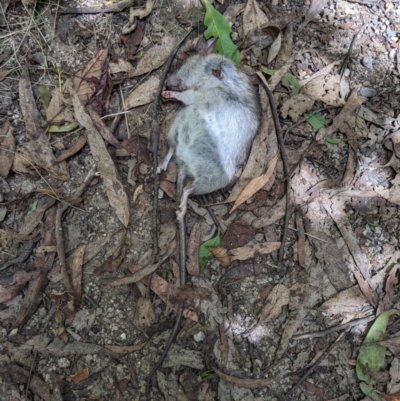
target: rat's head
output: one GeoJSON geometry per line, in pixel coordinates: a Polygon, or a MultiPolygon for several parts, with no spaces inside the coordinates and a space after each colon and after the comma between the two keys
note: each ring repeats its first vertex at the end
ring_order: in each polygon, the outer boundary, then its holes
{"type": "Polygon", "coordinates": [[[217,39],[212,38],[207,40],[203,48],[200,53],[189,57],[179,69],[175,73],[170,76],[166,82],[167,87],[172,90],[179,91],[183,91],[189,89],[195,89],[200,87],[205,88],[211,88],[216,85],[224,84],[229,86],[237,80],[238,70],[233,61],[219,54],[213,54],[214,49],[217,39]]]}
{"type": "Polygon", "coordinates": [[[230,85],[237,79],[238,71],[233,61],[219,54],[212,54],[208,55],[198,54],[188,58],[178,71],[177,71],[168,78],[166,84],[169,89],[180,91],[197,88],[211,88],[216,85],[230,85]]]}

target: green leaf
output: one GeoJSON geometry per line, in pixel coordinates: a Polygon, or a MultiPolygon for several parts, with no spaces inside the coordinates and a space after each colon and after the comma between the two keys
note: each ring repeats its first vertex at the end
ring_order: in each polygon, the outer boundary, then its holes
{"type": "Polygon", "coordinates": [[[73,130],[78,127],[79,127],[79,123],[75,121],[72,122],[66,125],[60,126],[54,125],[50,125],[52,126],[48,127],[47,132],[54,133],[58,133],[69,132],[73,130]]]}
{"type": "Polygon", "coordinates": [[[299,82],[295,76],[289,73],[285,73],[281,81],[283,86],[285,86],[290,92],[291,97],[295,94],[299,93],[301,86],[299,82]]]}
{"type": "Polygon", "coordinates": [[[368,384],[372,384],[372,379],[368,374],[367,367],[370,369],[376,369],[384,365],[385,357],[386,347],[379,345],[368,345],[361,347],[357,360],[356,367],[357,377],[368,384]]]}
{"type": "Polygon", "coordinates": [[[206,11],[204,19],[204,25],[208,28],[204,33],[206,39],[213,37],[218,39],[215,47],[215,51],[233,60],[237,65],[240,61],[240,55],[236,45],[233,42],[230,36],[231,31],[232,32],[228,22],[207,0],[203,0],[206,8],[206,11]]]}
{"type": "Polygon", "coordinates": [[[38,199],[35,199],[32,203],[30,207],[30,211],[29,209],[28,214],[33,213],[35,211],[36,211],[38,203],[38,199]]]}
{"type": "Polygon", "coordinates": [[[390,316],[394,314],[400,315],[400,311],[392,309],[381,314],[378,317],[370,328],[357,357],[356,369],[357,377],[361,380],[360,387],[363,392],[374,400],[380,401],[379,396],[374,391],[372,387],[373,381],[368,372],[369,369],[373,370],[377,370],[383,367],[385,363],[385,359],[386,347],[377,343],[384,338],[384,337],[390,316]]]}
{"type": "Polygon", "coordinates": [[[375,343],[383,340],[386,330],[389,319],[393,314],[400,315],[400,310],[392,309],[387,311],[380,314],[375,321],[371,327],[362,345],[368,344],[375,343]]]}
{"type": "Polygon", "coordinates": [[[275,74],[276,70],[272,69],[265,68],[263,69],[262,70],[262,71],[264,74],[269,75],[271,76],[275,74]]]}
{"type": "Polygon", "coordinates": [[[325,123],[325,118],[321,113],[317,113],[310,116],[310,113],[304,113],[304,117],[306,118],[308,123],[317,131],[323,127],[325,123]]]}
{"type": "Polygon", "coordinates": [[[369,225],[372,227],[378,227],[380,224],[376,222],[368,222],[368,226],[369,225]]]}
{"type": "Polygon", "coordinates": [[[372,387],[364,383],[361,383],[360,386],[361,391],[366,395],[370,397],[373,401],[384,401],[384,399],[379,396],[374,390],[372,387]]]}
{"type": "Polygon", "coordinates": [[[38,90],[40,94],[40,99],[44,109],[47,109],[49,106],[51,98],[51,93],[48,87],[44,85],[38,85],[38,90]]]}
{"type": "Polygon", "coordinates": [[[204,379],[208,377],[215,372],[212,370],[208,370],[203,372],[200,374],[201,379],[204,379]]]}
{"type": "Polygon", "coordinates": [[[220,242],[220,237],[219,230],[217,234],[217,235],[201,244],[199,250],[199,261],[200,271],[204,269],[206,262],[214,255],[206,248],[210,247],[214,247],[219,246],[220,242]]]}
{"type": "Polygon", "coordinates": [[[326,139],[327,142],[331,144],[339,144],[341,141],[341,139],[329,137],[329,135],[326,139]]]}

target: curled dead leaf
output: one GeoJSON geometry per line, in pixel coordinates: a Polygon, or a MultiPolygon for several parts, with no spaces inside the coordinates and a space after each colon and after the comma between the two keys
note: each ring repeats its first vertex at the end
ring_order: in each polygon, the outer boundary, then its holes
{"type": "Polygon", "coordinates": [[[136,204],[137,199],[139,195],[143,190],[143,184],[140,184],[135,190],[133,196],[133,203],[136,204]]]}
{"type": "Polygon", "coordinates": [[[232,208],[229,213],[231,213],[239,206],[247,200],[263,187],[268,182],[272,175],[277,163],[278,157],[277,153],[272,159],[269,164],[265,173],[258,177],[252,179],[243,190],[236,200],[232,208]]]}
{"type": "Polygon", "coordinates": [[[218,260],[222,267],[227,268],[231,263],[230,257],[229,257],[227,248],[221,247],[208,247],[207,249],[212,253],[214,257],[218,260]]]}
{"type": "Polygon", "coordinates": [[[216,368],[213,368],[213,369],[217,375],[229,383],[230,383],[237,386],[247,388],[257,388],[264,387],[271,383],[275,380],[274,378],[258,379],[247,379],[229,375],[225,374],[221,371],[216,368]]]}
{"type": "Polygon", "coordinates": [[[200,274],[199,257],[199,250],[201,239],[201,223],[199,219],[194,225],[189,238],[187,248],[187,252],[188,260],[186,266],[188,273],[193,276],[197,276],[200,274]]]}
{"type": "Polygon", "coordinates": [[[89,370],[88,368],[84,368],[79,370],[73,375],[70,376],[70,379],[76,384],[78,384],[85,380],[89,377],[89,370]]]}
{"type": "Polygon", "coordinates": [[[269,50],[267,59],[267,63],[269,63],[276,58],[281,48],[282,42],[282,36],[280,31],[279,33],[271,45],[269,50]]]}
{"type": "Polygon", "coordinates": [[[140,297],[136,303],[134,319],[133,323],[137,329],[145,329],[149,327],[154,323],[155,319],[155,315],[153,307],[151,300],[145,297],[140,297]]]}
{"type": "Polygon", "coordinates": [[[255,256],[258,253],[263,254],[267,254],[279,249],[282,242],[266,242],[258,244],[251,246],[246,246],[230,250],[228,253],[231,257],[231,260],[245,260],[255,256]]]}

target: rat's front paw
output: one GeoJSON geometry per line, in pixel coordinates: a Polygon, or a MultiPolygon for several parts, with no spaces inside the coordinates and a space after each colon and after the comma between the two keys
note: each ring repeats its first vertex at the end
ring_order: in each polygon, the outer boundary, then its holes
{"type": "Polygon", "coordinates": [[[171,91],[163,91],[162,93],[162,97],[165,99],[179,100],[179,92],[171,91]]]}

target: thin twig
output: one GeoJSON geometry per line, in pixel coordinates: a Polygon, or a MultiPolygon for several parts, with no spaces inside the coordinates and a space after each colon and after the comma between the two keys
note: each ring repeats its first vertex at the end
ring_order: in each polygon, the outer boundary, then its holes
{"type": "Polygon", "coordinates": [[[368,317],[357,319],[354,320],[343,324],[320,331],[311,333],[301,334],[296,335],[292,336],[293,341],[294,340],[299,340],[320,337],[324,337],[335,332],[346,329],[346,328],[355,326],[367,323],[375,319],[375,316],[368,316],[368,317]]]}
{"type": "MultiPolygon", "coordinates": [[[[177,335],[182,317],[184,306],[182,300],[179,305],[178,311],[175,319],[175,323],[167,343],[161,356],[147,378],[146,389],[146,398],[150,399],[151,380],[156,371],[160,368],[166,357],[177,335]]],[[[186,214],[182,219],[178,220],[179,230],[179,250],[180,282],[180,286],[183,287],[186,282],[186,225],[186,214]]],[[[178,176],[177,187],[177,194],[179,200],[182,195],[185,178],[182,174],[178,176]]]]}
{"type": "Polygon", "coordinates": [[[279,253],[278,262],[282,263],[284,252],[288,231],[289,221],[291,216],[290,209],[290,198],[291,186],[290,169],[286,153],[283,136],[275,103],[273,95],[271,91],[265,78],[261,72],[257,72],[257,74],[260,78],[263,86],[267,94],[269,101],[274,123],[277,139],[280,147],[280,151],[283,164],[284,173],[286,178],[286,207],[284,227],[279,253]]]}
{"type": "Polygon", "coordinates": [[[162,74],[160,78],[160,83],[153,106],[151,136],[151,150],[153,158],[153,178],[154,182],[153,193],[154,194],[153,201],[153,212],[152,216],[153,236],[153,252],[151,264],[154,264],[156,260],[158,251],[158,201],[159,179],[159,175],[157,174],[158,160],[157,149],[158,151],[159,135],[160,135],[157,118],[160,100],[165,80],[173,60],[178,50],[183,42],[192,31],[191,29],[178,43],[171,53],[166,63],[162,74]]]}
{"type": "MultiPolygon", "coordinates": [[[[151,149],[153,157],[154,196],[153,201],[153,250],[152,261],[155,262],[158,250],[158,199],[159,177],[157,173],[158,160],[157,153],[159,138],[159,130],[157,120],[158,106],[160,101],[161,95],[165,80],[171,64],[178,50],[186,38],[194,30],[192,29],[181,39],[170,55],[167,61],[162,75],[160,79],[160,83],[154,104],[152,119],[152,129],[151,134],[152,144],[151,149]]],[[[181,301],[175,320],[175,323],[170,336],[163,352],[161,356],[147,378],[146,389],[146,398],[150,400],[151,382],[152,377],[163,363],[178,332],[183,313],[184,305],[181,301]]],[[[180,269],[180,286],[183,287],[186,282],[186,241],[185,218],[179,220],[179,253],[180,259],[179,263],[180,269]]],[[[179,200],[183,190],[184,180],[182,176],[178,180],[177,194],[179,200]]]]}
{"type": "Polygon", "coordinates": [[[61,272],[64,284],[66,291],[70,292],[74,291],[68,274],[66,263],[66,259],[64,245],[64,241],[62,227],[62,217],[63,213],[67,210],[68,206],[59,204],[57,209],[56,218],[56,225],[55,229],[56,239],[56,245],[58,257],[61,268],[61,272]]]}
{"type": "Polygon", "coordinates": [[[340,69],[340,80],[342,80],[344,72],[345,72],[348,62],[352,53],[352,50],[356,39],[358,35],[358,34],[361,30],[359,32],[355,33],[353,37],[350,45],[345,58],[340,69]]]}

